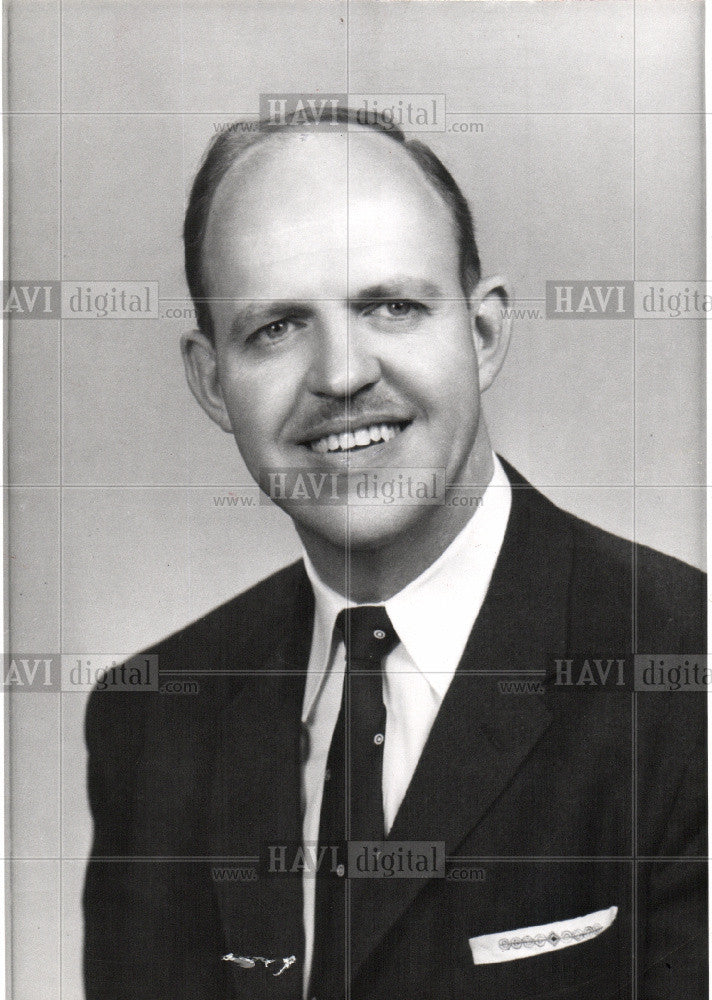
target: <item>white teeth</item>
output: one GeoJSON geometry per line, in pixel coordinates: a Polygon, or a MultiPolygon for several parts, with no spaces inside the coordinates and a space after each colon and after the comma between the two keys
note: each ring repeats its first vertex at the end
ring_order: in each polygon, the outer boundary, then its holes
{"type": "Polygon", "coordinates": [[[343,432],[339,434],[331,434],[315,441],[310,444],[311,449],[320,454],[339,451],[348,451],[356,447],[365,447],[373,443],[391,441],[401,430],[400,426],[387,424],[373,425],[366,428],[360,428],[354,432],[343,432]]]}

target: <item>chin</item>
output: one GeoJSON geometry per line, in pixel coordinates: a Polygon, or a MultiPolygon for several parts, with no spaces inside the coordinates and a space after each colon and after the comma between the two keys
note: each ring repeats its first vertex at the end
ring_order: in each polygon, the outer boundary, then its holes
{"type": "Polygon", "coordinates": [[[298,525],[332,545],[355,551],[373,551],[389,546],[411,532],[426,515],[433,512],[433,506],[417,505],[404,506],[395,503],[391,505],[377,505],[321,508],[315,517],[315,509],[289,512],[298,525]]]}

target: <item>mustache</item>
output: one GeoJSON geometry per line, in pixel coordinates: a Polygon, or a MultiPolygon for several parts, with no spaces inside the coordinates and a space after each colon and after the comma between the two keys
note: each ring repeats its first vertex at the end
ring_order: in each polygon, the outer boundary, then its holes
{"type": "Polygon", "coordinates": [[[351,422],[365,418],[377,413],[394,412],[405,412],[407,408],[402,401],[376,395],[352,400],[326,400],[302,419],[300,423],[309,426],[324,422],[339,420],[347,420],[351,422]]]}
{"type": "Polygon", "coordinates": [[[292,436],[301,439],[311,438],[330,425],[341,424],[345,426],[351,426],[390,421],[404,422],[413,418],[412,409],[403,401],[384,394],[371,394],[367,396],[339,399],[325,399],[295,420],[292,436]]]}

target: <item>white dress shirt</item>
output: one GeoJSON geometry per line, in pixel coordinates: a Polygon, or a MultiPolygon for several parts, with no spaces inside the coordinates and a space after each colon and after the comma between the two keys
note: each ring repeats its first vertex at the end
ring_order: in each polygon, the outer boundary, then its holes
{"type": "MultiPolygon", "coordinates": [[[[500,461],[494,455],[494,474],[473,516],[440,557],[406,587],[383,604],[401,641],[385,659],[383,692],[386,715],[383,767],[383,803],[386,832],[390,830],[482,605],[501,547],[511,507],[511,487],[500,461]]],[[[315,621],[301,719],[309,735],[302,773],[303,839],[306,845],[318,842],[320,812],[327,758],[342,699],[345,664],[344,641],[332,641],[337,613],[352,603],[323,583],[305,552],[304,563],[315,594],[315,621]]],[[[305,940],[304,992],[305,999],[313,954],[315,911],[315,878],[304,875],[304,918],[305,940]]]]}

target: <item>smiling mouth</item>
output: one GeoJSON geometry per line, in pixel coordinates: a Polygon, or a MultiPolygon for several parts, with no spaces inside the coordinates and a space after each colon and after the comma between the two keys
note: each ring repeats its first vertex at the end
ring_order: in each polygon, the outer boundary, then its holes
{"type": "Polygon", "coordinates": [[[374,424],[361,427],[353,431],[342,432],[338,434],[332,434],[307,442],[307,446],[312,451],[318,454],[348,452],[365,449],[373,445],[390,441],[403,431],[409,425],[410,421],[405,422],[374,424]]]}

